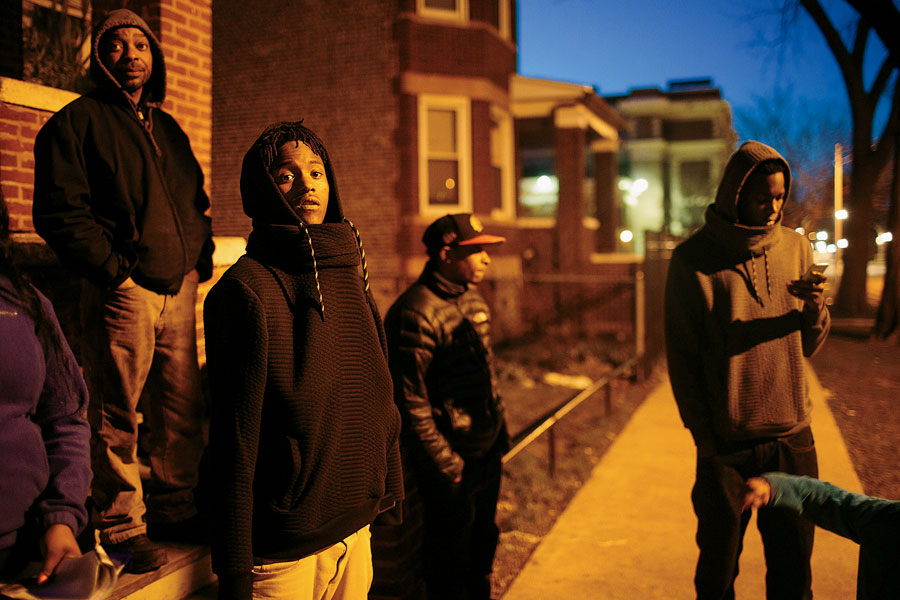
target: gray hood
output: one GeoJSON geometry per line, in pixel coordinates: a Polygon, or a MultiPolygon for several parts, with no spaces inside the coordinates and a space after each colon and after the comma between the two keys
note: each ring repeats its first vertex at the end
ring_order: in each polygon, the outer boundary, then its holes
{"type": "Polygon", "coordinates": [[[144,104],[151,106],[160,106],[165,99],[166,83],[166,72],[165,63],[160,43],[145,21],[135,13],[127,9],[117,9],[108,13],[106,17],[95,26],[92,38],[90,73],[95,84],[101,88],[122,89],[119,84],[100,59],[99,52],[100,42],[103,35],[113,29],[124,27],[134,27],[140,29],[147,37],[150,43],[153,60],[151,76],[148,82],[144,86],[147,90],[144,96],[144,104]]]}
{"type": "Polygon", "coordinates": [[[791,179],[790,168],[786,160],[773,148],[762,143],[750,140],[744,143],[732,156],[726,166],[717,193],[714,206],[716,211],[720,217],[729,222],[738,223],[738,215],[737,204],[740,193],[747,180],[753,172],[762,162],[773,159],[782,162],[785,168],[785,203],[789,196],[791,179]]]}

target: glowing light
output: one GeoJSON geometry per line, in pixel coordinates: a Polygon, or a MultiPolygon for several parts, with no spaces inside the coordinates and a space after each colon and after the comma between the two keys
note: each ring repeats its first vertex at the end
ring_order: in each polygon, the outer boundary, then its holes
{"type": "Polygon", "coordinates": [[[630,243],[633,239],[633,233],[629,230],[623,230],[620,234],[619,239],[624,243],[630,243]]]}
{"type": "Polygon", "coordinates": [[[794,230],[798,233],[802,235],[806,234],[805,233],[805,229],[802,227],[798,227],[794,230]]]}
{"type": "Polygon", "coordinates": [[[826,249],[827,253],[831,253],[832,254],[836,253],[837,249],[836,245],[834,244],[828,244],[826,249]]]}
{"type": "Polygon", "coordinates": [[[836,244],[838,248],[839,248],[843,249],[848,247],[848,241],[844,238],[837,240],[836,244]]]}
{"type": "Polygon", "coordinates": [[[827,246],[826,242],[822,241],[818,241],[815,245],[816,251],[820,253],[826,253],[827,251],[827,246]]]}
{"type": "Polygon", "coordinates": [[[646,179],[640,178],[633,181],[625,177],[619,178],[618,187],[621,191],[626,192],[624,199],[625,202],[631,205],[637,205],[636,198],[648,189],[649,185],[646,179]]]}
{"type": "Polygon", "coordinates": [[[636,180],[635,180],[631,187],[630,191],[632,195],[637,196],[647,190],[649,186],[647,180],[641,178],[636,180]]]}
{"type": "Polygon", "coordinates": [[[892,232],[886,232],[877,236],[875,241],[877,245],[882,245],[891,241],[892,241],[892,232]]]}
{"type": "Polygon", "coordinates": [[[840,220],[846,220],[848,217],[848,212],[846,209],[842,209],[835,212],[835,219],[840,220]]]}
{"type": "Polygon", "coordinates": [[[456,183],[454,179],[452,178],[447,178],[444,184],[446,189],[451,190],[455,188],[456,187],[456,183]]]}
{"type": "Polygon", "coordinates": [[[624,203],[629,205],[632,206],[637,206],[638,204],[637,198],[630,194],[626,194],[623,199],[624,203]]]}
{"type": "Polygon", "coordinates": [[[535,191],[539,193],[550,193],[554,191],[554,187],[553,182],[550,177],[546,175],[542,175],[536,180],[535,185],[535,191]]]}
{"type": "Polygon", "coordinates": [[[825,231],[820,231],[816,233],[816,239],[820,241],[824,241],[828,239],[828,233],[825,231]]]}

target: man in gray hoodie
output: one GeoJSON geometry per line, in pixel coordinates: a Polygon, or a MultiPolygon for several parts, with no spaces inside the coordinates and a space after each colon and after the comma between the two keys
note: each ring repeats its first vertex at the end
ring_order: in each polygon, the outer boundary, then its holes
{"type": "MultiPolygon", "coordinates": [[[[670,380],[681,416],[697,446],[697,475],[692,497],[698,520],[697,541],[700,551],[695,580],[698,599],[731,599],[749,513],[742,512],[744,480],[771,470],[817,477],[817,458],[810,424],[810,402],[803,359],[813,354],[827,336],[831,321],[823,297],[823,275],[800,279],[812,262],[812,251],[805,237],[782,225],[782,210],[790,188],[790,167],[776,150],[752,140],[741,146],[728,162],[713,205],[706,210],[706,226],[674,250],[668,273],[665,306],[665,329],[670,380]]],[[[812,598],[810,562],[814,528],[794,513],[778,507],[760,510],[758,522],[767,561],[767,598],[812,598]]]]}
{"type": "Polygon", "coordinates": [[[182,541],[199,531],[193,495],[203,443],[201,424],[203,413],[196,345],[195,311],[197,283],[211,277],[213,243],[202,171],[180,126],[160,108],[165,96],[165,64],[160,45],[147,24],[132,11],[114,10],[96,26],[92,40],[91,73],[97,89],[62,108],[42,128],[35,141],[34,225],[63,263],[86,280],[80,300],[85,308],[85,333],[93,337],[81,345],[95,355],[82,357],[90,392],[89,417],[92,429],[94,523],[107,550],[132,554],[131,571],[138,572],[156,569],[165,562],[165,553],[147,538],[146,512],[153,538],[182,541]],[[136,456],[139,400],[150,434],[151,483],[147,508],[136,456]]]}

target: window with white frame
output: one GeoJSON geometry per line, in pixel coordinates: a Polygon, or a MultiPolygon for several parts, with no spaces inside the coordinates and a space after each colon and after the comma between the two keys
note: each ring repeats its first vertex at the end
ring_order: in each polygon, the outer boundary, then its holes
{"type": "Polygon", "coordinates": [[[512,121],[509,112],[493,104],[490,108],[491,127],[490,132],[490,158],[493,176],[492,181],[492,217],[512,217],[514,213],[514,187],[515,183],[512,121]]]}
{"type": "Polygon", "coordinates": [[[490,5],[490,12],[488,16],[488,22],[495,27],[501,38],[508,40],[511,38],[511,17],[510,0],[497,0],[496,4],[490,5]]]}
{"type": "Polygon", "coordinates": [[[469,99],[465,97],[421,95],[418,102],[419,196],[420,214],[442,214],[453,211],[470,212],[472,207],[471,194],[471,177],[470,106],[469,99]]]}
{"type": "Polygon", "coordinates": [[[424,17],[462,22],[465,22],[468,18],[468,0],[417,0],[416,9],[418,14],[424,17]]]}

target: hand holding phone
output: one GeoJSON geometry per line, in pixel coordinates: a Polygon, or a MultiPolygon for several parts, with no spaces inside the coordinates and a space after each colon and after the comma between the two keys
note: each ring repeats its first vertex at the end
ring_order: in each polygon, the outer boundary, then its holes
{"type": "Polygon", "coordinates": [[[800,278],[801,281],[808,282],[814,282],[818,281],[819,277],[823,275],[825,270],[829,267],[829,263],[812,263],[800,278]]]}

